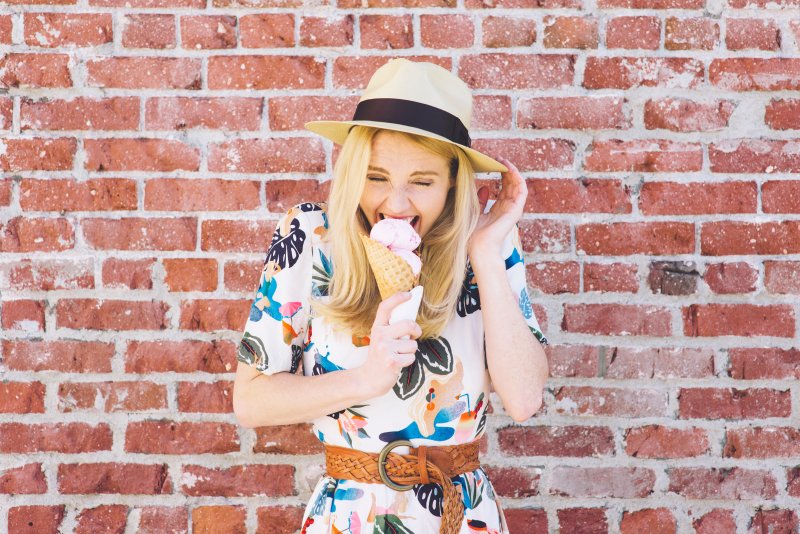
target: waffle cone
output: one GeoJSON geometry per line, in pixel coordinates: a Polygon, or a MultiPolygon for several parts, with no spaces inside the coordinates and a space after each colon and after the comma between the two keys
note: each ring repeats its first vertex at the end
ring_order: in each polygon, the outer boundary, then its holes
{"type": "Polygon", "coordinates": [[[383,301],[398,292],[409,291],[417,285],[417,279],[408,263],[381,243],[361,233],[360,238],[364,244],[368,259],[376,278],[383,301]]]}

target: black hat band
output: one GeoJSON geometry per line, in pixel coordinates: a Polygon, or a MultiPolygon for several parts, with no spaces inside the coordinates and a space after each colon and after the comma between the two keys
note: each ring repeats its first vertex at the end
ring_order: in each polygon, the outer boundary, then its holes
{"type": "Polygon", "coordinates": [[[393,123],[421,129],[445,138],[453,142],[471,148],[471,141],[467,130],[459,118],[452,114],[437,107],[409,100],[390,98],[375,98],[361,101],[357,106],[352,120],[393,123]]]}

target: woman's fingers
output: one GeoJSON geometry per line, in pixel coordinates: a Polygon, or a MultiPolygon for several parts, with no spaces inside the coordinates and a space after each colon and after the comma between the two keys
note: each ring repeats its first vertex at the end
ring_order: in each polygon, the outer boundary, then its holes
{"type": "Polygon", "coordinates": [[[411,292],[399,292],[382,301],[377,308],[375,320],[372,327],[379,326],[385,326],[389,324],[389,319],[394,308],[400,304],[407,301],[411,298],[411,292]]]}

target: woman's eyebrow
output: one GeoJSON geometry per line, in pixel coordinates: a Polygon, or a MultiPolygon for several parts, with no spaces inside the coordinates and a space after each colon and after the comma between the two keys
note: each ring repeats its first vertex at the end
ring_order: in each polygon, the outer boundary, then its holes
{"type": "MultiPolygon", "coordinates": [[[[411,174],[411,176],[424,175],[430,175],[439,176],[439,173],[432,171],[416,171],[411,174]]],[[[389,175],[389,172],[382,168],[370,165],[367,170],[370,170],[380,172],[389,175]]]]}

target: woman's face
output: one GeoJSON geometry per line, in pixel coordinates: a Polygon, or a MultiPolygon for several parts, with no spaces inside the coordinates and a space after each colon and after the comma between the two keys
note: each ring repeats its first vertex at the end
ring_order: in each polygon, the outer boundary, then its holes
{"type": "Polygon", "coordinates": [[[371,226],[384,218],[407,218],[421,238],[428,232],[444,209],[448,191],[450,187],[449,164],[447,159],[427,151],[414,143],[401,134],[387,130],[382,130],[375,135],[372,142],[371,155],[365,187],[359,204],[371,226]]]}

